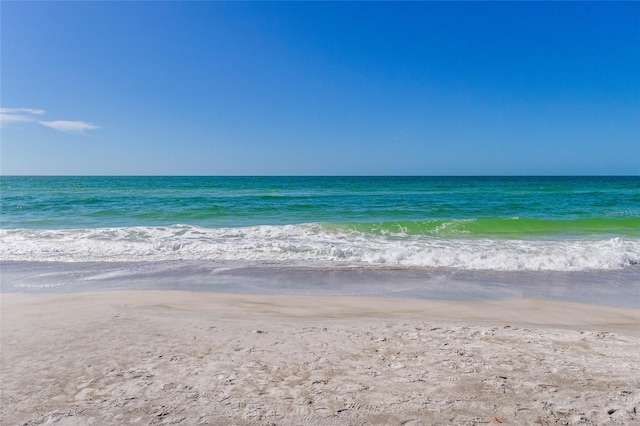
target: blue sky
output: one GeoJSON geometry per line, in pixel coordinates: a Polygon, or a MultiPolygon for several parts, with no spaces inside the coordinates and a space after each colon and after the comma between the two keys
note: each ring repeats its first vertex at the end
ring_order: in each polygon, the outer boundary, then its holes
{"type": "Polygon", "coordinates": [[[455,175],[640,174],[640,3],[472,2],[347,3],[305,2],[226,3],[220,2],[1,2],[1,174],[214,175],[455,175]]]}

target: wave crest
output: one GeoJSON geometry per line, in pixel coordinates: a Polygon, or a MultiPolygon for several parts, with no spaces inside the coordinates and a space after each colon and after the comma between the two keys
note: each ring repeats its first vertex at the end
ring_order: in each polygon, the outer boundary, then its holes
{"type": "Polygon", "coordinates": [[[473,237],[504,238],[567,237],[576,237],[598,235],[640,237],[640,217],[592,218],[568,219],[545,219],[513,217],[509,218],[487,218],[430,220],[420,221],[394,221],[371,223],[348,223],[336,225],[341,228],[382,235],[421,235],[446,238],[473,237]]]}
{"type": "Polygon", "coordinates": [[[356,226],[350,228],[315,224],[302,225],[260,226],[237,228],[206,228],[183,225],[164,227],[138,227],[59,230],[0,230],[0,255],[3,260],[20,261],[106,262],[192,260],[238,261],[248,264],[273,264],[299,266],[391,266],[413,268],[451,268],[469,270],[498,270],[509,271],[540,270],[555,271],[604,270],[619,269],[640,264],[640,239],[619,237],[610,238],[518,239],[484,238],[445,238],[420,234],[362,231],[356,226]]]}

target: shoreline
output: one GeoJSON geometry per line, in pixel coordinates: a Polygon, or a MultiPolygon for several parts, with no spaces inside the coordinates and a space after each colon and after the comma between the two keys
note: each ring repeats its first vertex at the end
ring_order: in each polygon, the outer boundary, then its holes
{"type": "Polygon", "coordinates": [[[92,292],[62,293],[0,293],[4,321],[23,316],[19,309],[43,309],[41,316],[49,308],[52,315],[65,313],[59,312],[62,306],[79,310],[78,302],[94,308],[121,310],[144,310],[165,309],[176,314],[202,315],[216,319],[235,319],[260,320],[270,318],[311,321],[352,320],[374,321],[393,320],[437,321],[442,322],[526,326],[569,329],[602,328],[640,337],[640,330],[634,327],[640,324],[640,309],[542,299],[520,298],[471,300],[467,299],[452,300],[373,296],[250,294],[201,291],[163,290],[104,290],[92,292]]]}
{"type": "Polygon", "coordinates": [[[457,301],[331,296],[281,296],[150,290],[55,294],[0,294],[2,309],[2,424],[174,424],[440,424],[513,424],[556,423],[632,424],[640,418],[640,310],[532,299],[457,301]]]}
{"type": "Polygon", "coordinates": [[[384,267],[312,267],[297,267],[289,265],[247,265],[226,262],[176,261],[167,262],[54,262],[0,261],[1,272],[0,293],[39,294],[68,294],[103,291],[195,291],[203,293],[236,294],[240,295],[362,297],[452,301],[499,301],[515,299],[535,299],[636,309],[640,309],[640,268],[594,271],[492,271],[458,270],[445,268],[421,269],[388,266],[384,267]]]}

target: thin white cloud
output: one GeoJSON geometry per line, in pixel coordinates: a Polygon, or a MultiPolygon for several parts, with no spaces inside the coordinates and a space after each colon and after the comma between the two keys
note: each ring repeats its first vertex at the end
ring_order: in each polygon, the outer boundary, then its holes
{"type": "Polygon", "coordinates": [[[36,117],[45,113],[45,111],[41,109],[25,108],[0,108],[0,122],[2,125],[10,123],[36,121],[36,117]]]}
{"type": "Polygon", "coordinates": [[[55,120],[51,121],[40,121],[42,116],[47,112],[43,109],[27,108],[10,108],[0,107],[0,125],[4,126],[8,124],[20,122],[36,122],[41,125],[58,131],[75,134],[83,134],[88,130],[96,129],[100,127],[94,124],[83,121],[55,120]]]}
{"type": "Polygon", "coordinates": [[[0,113],[15,114],[30,114],[41,115],[45,113],[45,110],[40,109],[26,108],[6,108],[2,107],[1,109],[0,107],[0,113]]]}
{"type": "Polygon", "coordinates": [[[76,121],[57,120],[53,121],[39,121],[39,124],[60,131],[68,133],[80,134],[84,134],[85,130],[91,130],[99,128],[99,126],[89,123],[82,121],[76,121]]]}

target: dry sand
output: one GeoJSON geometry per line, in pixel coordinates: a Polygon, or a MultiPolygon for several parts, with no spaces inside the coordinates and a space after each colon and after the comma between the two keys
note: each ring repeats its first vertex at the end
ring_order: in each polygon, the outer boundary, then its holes
{"type": "Polygon", "coordinates": [[[1,424],[107,425],[112,424],[312,425],[417,424],[640,424],[640,311],[605,307],[521,299],[486,302],[445,302],[368,298],[257,296],[188,292],[132,291],[50,295],[1,294],[1,424]]]}

